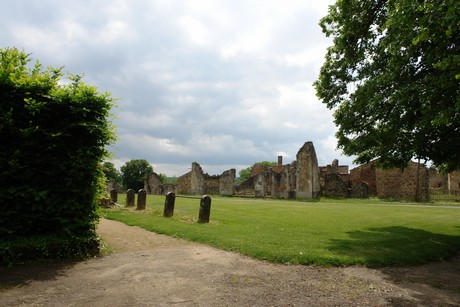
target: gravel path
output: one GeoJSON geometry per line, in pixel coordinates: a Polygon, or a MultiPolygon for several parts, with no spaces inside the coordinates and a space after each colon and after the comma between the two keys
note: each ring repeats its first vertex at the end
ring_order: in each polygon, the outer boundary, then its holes
{"type": "Polygon", "coordinates": [[[77,263],[63,263],[40,265],[26,265],[10,269],[0,268],[0,306],[460,306],[460,256],[445,262],[410,268],[396,268],[370,269],[363,267],[327,268],[296,265],[279,265],[256,260],[234,253],[224,251],[201,244],[192,243],[153,233],[117,222],[103,219],[97,230],[112,251],[109,255],[77,263]]]}

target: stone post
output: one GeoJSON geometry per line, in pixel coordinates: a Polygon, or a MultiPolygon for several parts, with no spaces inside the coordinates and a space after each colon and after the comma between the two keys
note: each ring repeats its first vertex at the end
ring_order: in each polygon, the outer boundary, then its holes
{"type": "Polygon", "coordinates": [[[117,203],[118,201],[118,197],[117,190],[115,189],[111,189],[110,192],[110,198],[113,203],[117,203]]]}
{"type": "Polygon", "coordinates": [[[128,189],[126,195],[126,206],[128,207],[132,207],[134,206],[135,198],[135,191],[132,189],[128,189]]]}
{"type": "Polygon", "coordinates": [[[174,212],[175,198],[175,194],[172,192],[168,192],[165,199],[164,211],[163,216],[166,217],[172,217],[174,212]]]}
{"type": "Polygon", "coordinates": [[[147,194],[145,190],[144,189],[140,189],[138,192],[137,206],[137,210],[144,210],[146,207],[146,194],[147,194]]]}
{"type": "Polygon", "coordinates": [[[211,206],[211,197],[207,195],[204,195],[201,199],[200,204],[199,217],[198,222],[201,223],[209,223],[211,206]]]}

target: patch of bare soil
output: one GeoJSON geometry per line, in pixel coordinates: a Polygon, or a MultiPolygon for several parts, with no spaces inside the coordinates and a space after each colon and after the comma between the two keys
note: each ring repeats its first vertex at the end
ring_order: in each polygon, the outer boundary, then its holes
{"type": "Polygon", "coordinates": [[[98,230],[112,251],[110,255],[76,263],[39,264],[19,266],[12,269],[0,268],[0,306],[308,306],[460,306],[460,256],[447,262],[435,263],[417,267],[372,269],[362,267],[326,268],[309,266],[272,264],[196,243],[192,243],[145,231],[137,227],[131,227],[115,221],[102,220],[98,230]]]}

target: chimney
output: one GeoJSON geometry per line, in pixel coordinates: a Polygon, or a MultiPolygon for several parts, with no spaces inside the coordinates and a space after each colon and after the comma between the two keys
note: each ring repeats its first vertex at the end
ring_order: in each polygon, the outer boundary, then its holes
{"type": "Polygon", "coordinates": [[[278,156],[278,166],[282,166],[282,162],[283,158],[282,156],[278,156]]]}

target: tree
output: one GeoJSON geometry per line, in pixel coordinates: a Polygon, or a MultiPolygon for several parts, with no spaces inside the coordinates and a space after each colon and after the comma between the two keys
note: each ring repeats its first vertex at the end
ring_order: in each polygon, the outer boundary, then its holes
{"type": "Polygon", "coordinates": [[[239,180],[242,181],[246,180],[247,179],[251,176],[254,166],[259,165],[261,165],[265,167],[269,167],[277,165],[277,163],[276,162],[262,161],[261,162],[257,162],[253,164],[253,165],[239,171],[239,176],[240,176],[239,180]]]}
{"type": "Polygon", "coordinates": [[[405,167],[412,158],[430,161],[446,170],[458,169],[460,165],[460,63],[460,24],[459,20],[460,2],[456,0],[435,1],[431,0],[339,0],[330,7],[328,15],[321,20],[320,24],[326,36],[333,38],[334,45],[329,47],[318,79],[315,84],[318,97],[331,109],[335,109],[334,117],[337,127],[338,146],[348,155],[357,155],[356,163],[366,163],[374,159],[379,159],[379,164],[385,167],[405,167]]]}
{"type": "Polygon", "coordinates": [[[133,189],[137,191],[144,188],[144,182],[149,174],[153,172],[153,168],[146,160],[142,159],[134,159],[127,162],[121,167],[121,171],[122,183],[125,189],[133,189]]]}
{"type": "Polygon", "coordinates": [[[106,180],[110,181],[114,181],[115,183],[120,184],[121,182],[121,173],[117,170],[112,162],[106,161],[102,164],[102,170],[105,176],[106,180]]]}
{"type": "Polygon", "coordinates": [[[11,263],[22,258],[61,257],[84,257],[93,253],[98,246],[98,239],[95,229],[99,219],[98,208],[98,198],[104,177],[99,166],[107,155],[106,146],[112,144],[115,140],[114,130],[110,120],[110,111],[113,106],[113,100],[109,94],[100,94],[96,88],[83,83],[80,76],[67,75],[68,82],[61,82],[62,69],[49,68],[45,71],[38,61],[32,66],[30,55],[15,48],[7,49],[0,49],[0,203],[2,207],[0,214],[0,262],[11,263]]]}

